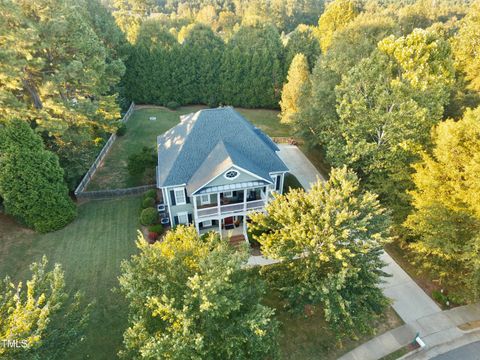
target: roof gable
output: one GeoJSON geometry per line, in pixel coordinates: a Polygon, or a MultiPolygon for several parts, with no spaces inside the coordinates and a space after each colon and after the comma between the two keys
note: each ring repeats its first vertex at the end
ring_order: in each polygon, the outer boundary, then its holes
{"type": "Polygon", "coordinates": [[[268,181],[270,172],[283,171],[288,170],[276,153],[278,147],[260,130],[254,127],[231,107],[226,108],[208,109],[187,116],[180,124],[158,137],[158,186],[167,186],[187,184],[190,189],[196,189],[228,167],[234,165],[246,170],[268,181]]]}

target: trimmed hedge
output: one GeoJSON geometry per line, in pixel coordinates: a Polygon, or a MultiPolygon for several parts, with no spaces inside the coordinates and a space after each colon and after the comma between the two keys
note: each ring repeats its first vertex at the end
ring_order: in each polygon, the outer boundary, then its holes
{"type": "Polygon", "coordinates": [[[157,197],[157,191],[154,189],[149,189],[151,190],[146,191],[143,196],[143,199],[150,198],[156,199],[157,197]]]}
{"type": "Polygon", "coordinates": [[[146,197],[148,198],[144,198],[144,200],[142,202],[142,208],[145,209],[150,207],[154,207],[155,205],[155,199],[151,197],[146,197]]]}
{"type": "Polygon", "coordinates": [[[142,210],[142,211],[140,215],[140,223],[145,226],[153,225],[158,219],[158,214],[156,209],[152,207],[148,207],[148,208],[142,210]]]}

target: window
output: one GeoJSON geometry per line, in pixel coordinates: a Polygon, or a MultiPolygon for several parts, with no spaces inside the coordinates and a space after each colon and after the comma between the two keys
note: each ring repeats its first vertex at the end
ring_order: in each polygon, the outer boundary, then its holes
{"type": "Polygon", "coordinates": [[[223,193],[224,197],[230,198],[233,197],[233,191],[228,191],[223,193]]]}
{"type": "Polygon", "coordinates": [[[206,220],[208,221],[203,221],[202,224],[203,227],[211,227],[212,225],[212,220],[206,220]]]}
{"type": "Polygon", "coordinates": [[[232,180],[238,177],[239,176],[239,172],[235,170],[228,170],[224,175],[225,178],[229,180],[232,180]]]}
{"type": "Polygon", "coordinates": [[[188,213],[186,212],[182,212],[177,214],[178,219],[178,223],[181,224],[188,225],[188,213]]]}
{"type": "Polygon", "coordinates": [[[176,188],[174,189],[176,205],[181,205],[186,204],[186,201],[185,192],[183,188],[176,188]]]}
{"type": "Polygon", "coordinates": [[[210,204],[210,195],[208,194],[204,195],[201,195],[201,205],[210,204]]]}

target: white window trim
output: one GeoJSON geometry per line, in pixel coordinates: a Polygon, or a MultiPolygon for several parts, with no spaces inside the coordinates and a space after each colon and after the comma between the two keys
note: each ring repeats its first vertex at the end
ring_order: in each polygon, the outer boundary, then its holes
{"type": "Polygon", "coordinates": [[[224,197],[230,198],[233,197],[233,191],[225,191],[227,192],[223,192],[224,197]]]}
{"type": "Polygon", "coordinates": [[[179,212],[178,214],[177,212],[178,224],[187,225],[189,224],[188,213],[189,212],[179,212]],[[186,221],[184,222],[183,223],[180,219],[181,216],[185,216],[186,221]]]}
{"type": "Polygon", "coordinates": [[[186,197],[185,193],[184,188],[174,188],[175,200],[176,205],[182,205],[186,204],[186,197]],[[177,192],[181,192],[183,197],[183,202],[179,201],[178,197],[177,196],[177,192]]]}
{"type": "Polygon", "coordinates": [[[202,226],[205,227],[211,227],[212,225],[212,220],[206,220],[202,222],[202,226]]]}
{"type": "Polygon", "coordinates": [[[203,194],[205,195],[200,195],[200,199],[201,205],[211,204],[210,203],[210,194],[203,194]],[[208,197],[207,198],[206,202],[205,200],[204,202],[204,196],[208,197]]]}
{"type": "Polygon", "coordinates": [[[229,180],[233,180],[239,177],[240,176],[240,172],[238,170],[234,169],[229,169],[229,170],[225,172],[223,176],[224,176],[225,179],[229,180]],[[236,172],[236,176],[232,177],[227,177],[227,174],[232,171],[235,172],[236,172]]]}

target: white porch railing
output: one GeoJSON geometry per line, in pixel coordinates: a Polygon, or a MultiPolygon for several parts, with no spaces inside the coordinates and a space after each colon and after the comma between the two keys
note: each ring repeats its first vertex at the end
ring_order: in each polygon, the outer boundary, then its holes
{"type": "Polygon", "coordinates": [[[246,211],[250,211],[258,209],[263,208],[265,204],[265,200],[256,200],[254,201],[246,202],[224,205],[220,206],[216,206],[200,209],[197,210],[197,214],[198,218],[211,217],[217,215],[221,215],[219,216],[246,211]]]}

